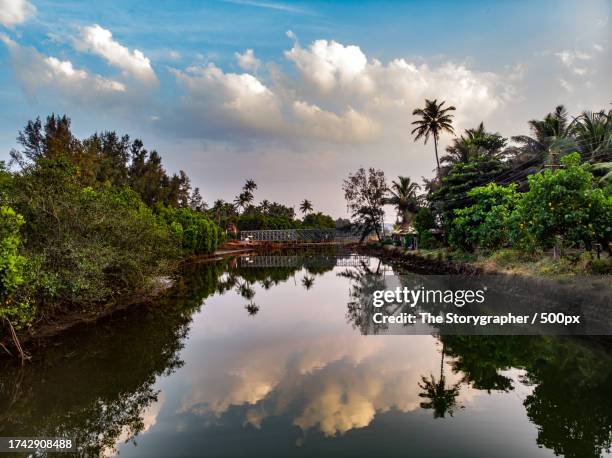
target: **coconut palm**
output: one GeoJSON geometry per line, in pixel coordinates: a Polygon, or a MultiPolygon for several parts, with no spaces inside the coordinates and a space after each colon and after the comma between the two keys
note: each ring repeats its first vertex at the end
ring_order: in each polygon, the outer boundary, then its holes
{"type": "Polygon", "coordinates": [[[497,133],[489,133],[486,130],[482,121],[477,128],[465,129],[465,134],[460,137],[453,140],[452,144],[446,148],[447,154],[440,158],[441,163],[451,165],[470,162],[473,159],[480,157],[495,158],[500,158],[507,140],[497,133]]]}
{"type": "Polygon", "coordinates": [[[612,154],[609,149],[612,145],[612,110],[607,113],[603,110],[597,112],[585,111],[572,122],[569,129],[575,138],[582,156],[585,161],[596,162],[603,162],[612,160],[612,154]]]}
{"type": "Polygon", "coordinates": [[[269,200],[265,199],[260,203],[260,209],[263,214],[267,214],[270,209],[270,204],[269,200]]]}
{"type": "Polygon", "coordinates": [[[255,181],[252,179],[247,179],[244,186],[243,187],[243,191],[252,193],[253,191],[257,189],[257,185],[255,181]]]}
{"type": "Polygon", "coordinates": [[[305,199],[301,202],[300,207],[300,211],[304,214],[306,214],[313,211],[313,206],[311,202],[309,200],[305,199]]]}
{"type": "Polygon", "coordinates": [[[533,163],[540,166],[548,162],[556,162],[559,156],[577,150],[577,145],[570,135],[571,133],[569,120],[567,111],[563,105],[558,105],[552,113],[548,113],[542,120],[533,120],[527,121],[531,132],[531,136],[521,135],[512,137],[512,141],[518,144],[518,146],[509,148],[507,152],[514,156],[514,161],[519,163],[528,162],[533,163]]]}
{"type": "Polygon", "coordinates": [[[420,187],[417,183],[411,182],[410,177],[398,176],[398,181],[392,181],[392,185],[389,190],[390,197],[386,198],[386,203],[395,207],[399,218],[400,218],[402,227],[407,226],[412,221],[418,210],[418,199],[416,192],[420,187]]]}
{"type": "Polygon", "coordinates": [[[412,135],[416,134],[415,141],[424,138],[424,145],[433,136],[438,175],[440,171],[440,163],[438,155],[438,141],[441,133],[446,132],[454,134],[454,130],[452,126],[452,119],[453,115],[449,112],[456,110],[454,106],[443,108],[445,102],[437,103],[437,99],[431,100],[425,99],[425,108],[418,108],[413,111],[413,115],[421,117],[411,124],[417,126],[411,131],[412,135]]]}
{"type": "Polygon", "coordinates": [[[243,191],[234,199],[234,203],[236,207],[243,210],[247,208],[247,207],[253,200],[253,196],[251,192],[247,191],[243,191]]]}

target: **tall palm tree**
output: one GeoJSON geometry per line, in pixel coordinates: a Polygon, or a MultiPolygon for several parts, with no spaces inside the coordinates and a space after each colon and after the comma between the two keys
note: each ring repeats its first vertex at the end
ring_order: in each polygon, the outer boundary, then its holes
{"type": "Polygon", "coordinates": [[[416,192],[420,187],[417,183],[411,182],[410,177],[398,176],[398,181],[392,181],[392,185],[389,190],[390,196],[386,199],[386,203],[395,207],[399,218],[401,219],[402,226],[408,225],[416,214],[418,210],[418,199],[416,192]]]}
{"type": "Polygon", "coordinates": [[[311,202],[309,200],[305,199],[301,202],[300,207],[300,211],[304,214],[308,213],[313,211],[313,206],[311,202]]]}
{"type": "Polygon", "coordinates": [[[243,187],[243,191],[252,193],[253,191],[257,189],[257,185],[255,181],[252,179],[247,179],[244,186],[243,187]]]}
{"type": "Polygon", "coordinates": [[[411,124],[417,126],[411,131],[412,135],[416,134],[415,141],[423,138],[425,145],[429,138],[433,136],[434,142],[435,153],[438,176],[440,172],[440,163],[438,155],[438,143],[439,137],[442,132],[446,132],[454,134],[454,130],[452,126],[452,119],[453,115],[449,112],[456,110],[454,106],[443,108],[444,101],[437,103],[437,99],[431,100],[425,99],[425,108],[418,108],[413,111],[413,115],[421,117],[411,124]]]}

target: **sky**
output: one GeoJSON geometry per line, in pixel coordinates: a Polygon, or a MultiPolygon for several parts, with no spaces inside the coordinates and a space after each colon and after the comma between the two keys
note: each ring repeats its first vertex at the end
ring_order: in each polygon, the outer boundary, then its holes
{"type": "MultiPolygon", "coordinates": [[[[583,110],[608,109],[612,101],[611,0],[396,1],[338,1],[282,2],[273,0],[143,1],[0,0],[0,160],[8,158],[18,132],[31,119],[54,113],[68,114],[77,137],[86,137],[97,131],[114,130],[143,140],[146,147],[160,152],[168,172],[186,171],[209,205],[216,199],[233,200],[247,177],[257,181],[256,201],[266,199],[297,207],[307,197],[318,211],[346,217],[341,180],[361,166],[383,169],[389,181],[402,174],[417,181],[432,176],[435,162],[432,144],[415,143],[410,135],[413,109],[423,105],[424,98],[443,100],[456,107],[454,124],[457,134],[483,121],[487,130],[509,136],[528,133],[527,120],[541,117],[563,103],[574,116],[583,110]]],[[[452,136],[442,137],[442,148],[452,140],[452,136]]]]}

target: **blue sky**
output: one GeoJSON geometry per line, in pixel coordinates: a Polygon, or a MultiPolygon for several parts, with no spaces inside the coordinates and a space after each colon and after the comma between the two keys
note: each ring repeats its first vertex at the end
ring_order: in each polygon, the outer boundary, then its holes
{"type": "Polygon", "coordinates": [[[150,149],[159,149],[169,170],[185,169],[209,202],[219,197],[231,200],[245,178],[253,177],[260,183],[258,197],[295,204],[305,196],[313,200],[316,208],[341,216],[345,210],[340,189],[341,179],[358,166],[382,167],[390,178],[400,174],[418,179],[431,174],[434,163],[431,145],[414,144],[409,135],[410,112],[426,97],[444,98],[457,107],[456,127],[459,131],[483,121],[488,128],[508,136],[525,133],[527,119],[542,116],[562,102],[574,113],[584,109],[600,109],[612,102],[610,35],[611,1],[533,1],[277,2],[272,0],[196,1],[84,1],[0,0],[0,158],[6,158],[18,131],[28,119],[56,112],[71,115],[75,132],[81,137],[108,128],[142,138],[150,149]]]}

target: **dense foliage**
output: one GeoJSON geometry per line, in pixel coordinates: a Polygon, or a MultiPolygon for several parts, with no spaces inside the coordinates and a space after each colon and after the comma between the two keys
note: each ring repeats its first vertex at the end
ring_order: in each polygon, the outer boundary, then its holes
{"type": "Polygon", "coordinates": [[[468,207],[456,210],[450,237],[451,244],[470,251],[477,247],[491,249],[501,247],[510,241],[509,226],[510,216],[517,201],[516,185],[502,186],[491,183],[485,186],[474,188],[468,192],[468,197],[474,200],[474,204],[468,207]]]}
{"type": "Polygon", "coordinates": [[[0,276],[2,283],[0,294],[0,317],[8,318],[14,327],[22,327],[40,319],[52,320],[60,314],[76,312],[94,313],[107,303],[134,292],[145,292],[154,287],[159,277],[171,274],[182,256],[213,253],[221,237],[220,229],[198,206],[199,191],[190,193],[189,179],[184,173],[168,176],[161,165],[161,158],[155,151],[148,153],[140,140],[131,141],[112,132],[96,134],[82,141],[72,135],[69,118],[51,115],[44,125],[40,120],[30,121],[17,138],[23,150],[11,152],[17,170],[11,172],[0,166],[0,276]]]}
{"type": "Polygon", "coordinates": [[[515,184],[500,186],[494,183],[470,190],[467,196],[475,201],[471,206],[456,210],[450,235],[450,243],[459,248],[471,251],[478,247],[491,250],[511,243],[529,251],[551,248],[555,245],[581,247],[591,250],[594,243],[599,243],[607,249],[612,241],[612,196],[596,186],[593,175],[581,164],[578,152],[561,158],[561,168],[554,170],[550,169],[528,176],[528,190],[524,193],[517,193],[515,184]]]}

